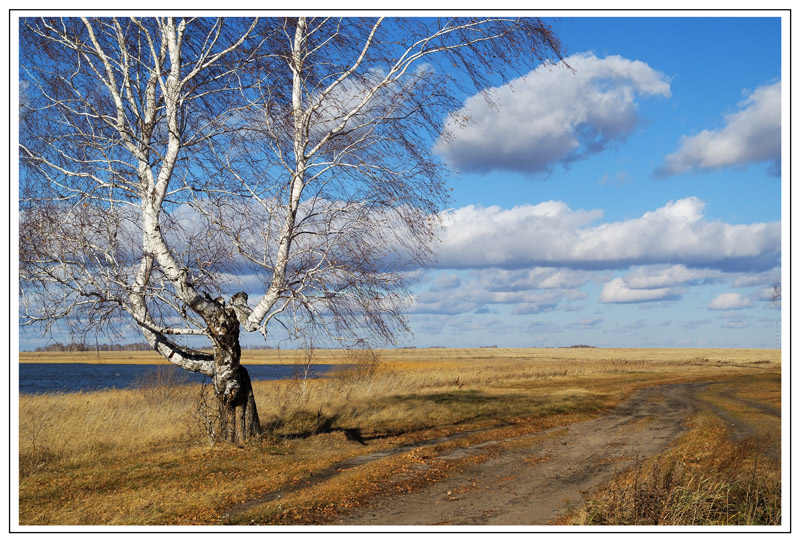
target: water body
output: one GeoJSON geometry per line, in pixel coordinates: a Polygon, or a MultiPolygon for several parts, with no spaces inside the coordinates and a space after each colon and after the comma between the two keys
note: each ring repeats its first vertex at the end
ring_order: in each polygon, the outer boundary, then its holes
{"type": "MultiPolygon", "coordinates": [[[[130,388],[145,385],[154,381],[166,381],[172,383],[210,382],[209,378],[197,373],[186,371],[175,366],[146,364],[102,364],[80,363],[21,363],[19,367],[19,394],[55,393],[130,388]]],[[[252,380],[276,380],[294,378],[296,367],[290,364],[253,364],[245,365],[252,380]]],[[[338,365],[312,365],[308,377],[319,377],[336,368],[338,365]]]]}

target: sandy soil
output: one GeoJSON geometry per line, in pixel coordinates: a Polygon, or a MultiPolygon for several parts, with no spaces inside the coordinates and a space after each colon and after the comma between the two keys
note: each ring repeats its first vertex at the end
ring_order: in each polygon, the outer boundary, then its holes
{"type": "MultiPolygon", "coordinates": [[[[684,430],[684,421],[702,406],[709,407],[697,396],[707,383],[690,383],[643,389],[619,406],[601,417],[572,425],[560,430],[556,436],[523,446],[504,446],[502,453],[484,462],[472,465],[451,474],[444,480],[411,493],[381,499],[347,517],[340,517],[333,523],[359,525],[543,525],[582,503],[582,493],[590,491],[613,476],[615,472],[633,465],[637,459],[659,453],[684,430]]],[[[752,429],[729,415],[725,418],[730,424],[734,438],[742,438],[752,433],[752,429]]],[[[459,449],[450,454],[478,453],[484,445],[459,449]]],[[[772,409],[768,414],[778,416],[779,412],[772,409]]]]}

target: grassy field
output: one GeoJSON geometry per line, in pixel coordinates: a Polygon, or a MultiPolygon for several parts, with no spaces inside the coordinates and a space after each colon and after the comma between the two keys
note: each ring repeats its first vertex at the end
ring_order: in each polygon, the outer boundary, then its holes
{"type": "MultiPolygon", "coordinates": [[[[716,397],[721,404],[734,392],[780,405],[780,352],[776,350],[614,349],[414,349],[381,351],[372,359],[347,360],[343,351],[314,351],[314,363],[342,363],[346,367],[327,379],[253,382],[265,438],[242,447],[210,442],[204,427],[213,415],[206,406],[213,404],[206,386],[154,381],[141,389],[19,397],[19,520],[22,525],[74,525],[217,524],[229,521],[227,513],[242,503],[295,483],[347,459],[409,443],[484,428],[477,438],[491,439],[559,425],[591,416],[615,405],[639,387],[671,382],[710,380],[741,382],[734,390],[716,397]],[[761,388],[747,384],[759,380],[761,388]]],[[[388,474],[402,472],[420,458],[409,452],[373,462],[322,483],[314,491],[298,492],[268,516],[255,511],[237,516],[236,522],[313,523],[377,495],[408,489],[387,486],[388,474]]],[[[244,363],[293,363],[303,360],[302,354],[289,351],[250,351],[244,353],[244,363]]],[[[158,359],[148,353],[103,353],[92,362],[154,362],[158,359]]],[[[91,361],[71,354],[23,354],[21,362],[91,361]]],[[[459,443],[453,440],[425,453],[433,454],[459,443]]]]}

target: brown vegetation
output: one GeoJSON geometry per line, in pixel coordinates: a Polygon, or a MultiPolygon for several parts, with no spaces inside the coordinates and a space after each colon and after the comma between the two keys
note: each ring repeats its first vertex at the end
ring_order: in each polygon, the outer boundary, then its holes
{"type": "Polygon", "coordinates": [[[763,455],[764,441],[753,438],[733,444],[723,426],[717,421],[701,417],[695,419],[692,431],[673,449],[666,453],[641,461],[635,468],[617,477],[605,487],[589,498],[585,507],[572,518],[571,523],[590,525],[781,525],[781,478],[779,463],[763,455]]]}
{"type": "Polygon", "coordinates": [[[689,421],[689,430],[665,453],[640,460],[635,467],[619,474],[605,486],[587,498],[583,507],[560,522],[587,525],[781,525],[780,427],[766,421],[762,409],[746,408],[748,404],[768,405],[779,390],[780,376],[767,374],[713,385],[704,397],[714,408],[702,412],[689,421]],[[748,427],[759,427],[757,432],[737,438],[730,431],[732,424],[724,418],[732,416],[745,422],[748,427]]]}
{"type": "MultiPolygon", "coordinates": [[[[265,438],[241,448],[226,443],[209,446],[207,412],[202,409],[203,386],[163,382],[172,392],[160,393],[160,385],[151,382],[139,389],[20,397],[19,486],[20,524],[213,524],[229,521],[227,514],[243,502],[294,484],[351,458],[415,442],[476,429],[496,428],[523,434],[531,427],[563,423],[610,407],[641,386],[692,380],[730,379],[740,375],[780,373],[780,352],[760,350],[489,349],[383,350],[379,356],[353,360],[331,378],[254,382],[265,438]]],[[[356,503],[366,495],[380,492],[386,471],[402,472],[412,459],[405,454],[378,460],[330,480],[313,492],[298,492],[278,509],[254,510],[236,517],[236,522],[302,522],[356,503]],[[359,478],[367,485],[353,485],[359,478]]],[[[343,362],[341,351],[316,351],[314,362],[343,362]]],[[[271,363],[278,351],[251,353],[271,363]]],[[[284,350],[281,360],[292,363],[297,359],[284,350]]],[[[490,431],[472,438],[493,438],[490,431]]],[[[763,388],[779,404],[780,396],[763,388]]],[[[727,392],[719,388],[720,402],[727,392]]]]}

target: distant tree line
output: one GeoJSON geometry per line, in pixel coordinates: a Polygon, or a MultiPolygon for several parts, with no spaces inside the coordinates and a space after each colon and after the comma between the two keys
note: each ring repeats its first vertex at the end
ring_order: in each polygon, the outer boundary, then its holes
{"type": "Polygon", "coordinates": [[[89,345],[82,343],[71,343],[67,344],[55,343],[49,345],[35,348],[34,352],[76,352],[99,351],[130,351],[151,350],[152,348],[145,342],[122,344],[99,344],[89,345]]]}
{"type": "MultiPolygon", "coordinates": [[[[82,352],[105,351],[147,351],[152,349],[148,343],[144,342],[140,342],[125,344],[93,344],[77,343],[73,342],[68,344],[55,343],[36,348],[33,352],[82,352]]],[[[250,346],[242,345],[243,350],[278,350],[281,348],[266,345],[250,346]]]]}

